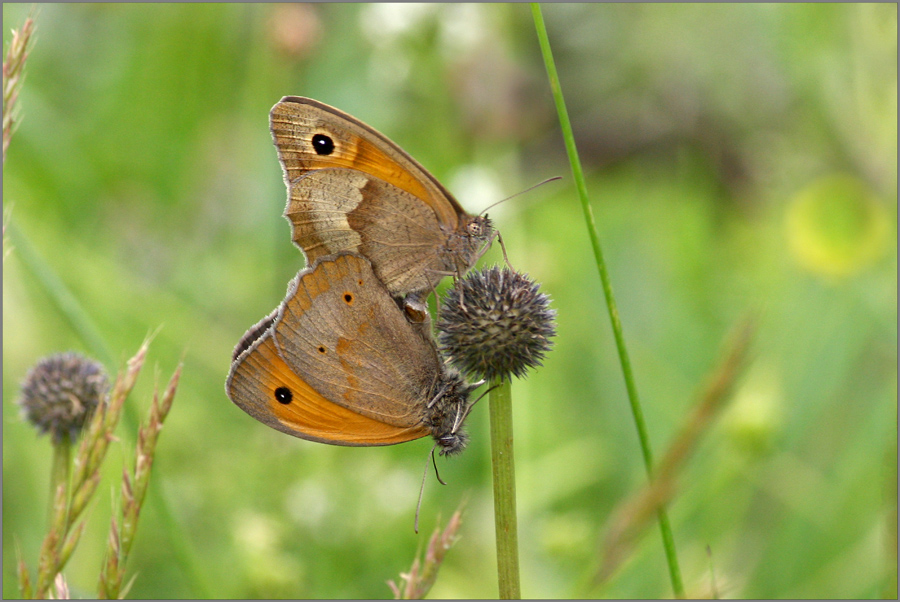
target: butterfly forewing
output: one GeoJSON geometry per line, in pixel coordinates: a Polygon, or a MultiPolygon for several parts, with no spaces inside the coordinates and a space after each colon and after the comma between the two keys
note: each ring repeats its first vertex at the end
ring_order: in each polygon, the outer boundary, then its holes
{"type": "Polygon", "coordinates": [[[285,179],[288,185],[311,170],[332,167],[350,168],[376,177],[414,195],[430,206],[442,222],[453,229],[457,227],[458,215],[465,213],[459,204],[433,176],[397,145],[377,131],[342,111],[311,99],[299,97],[285,97],[271,110],[270,127],[285,173],[285,179]],[[317,152],[313,138],[318,134],[329,137],[334,146],[330,153],[317,152]]]}
{"type": "Polygon", "coordinates": [[[288,194],[285,216],[291,221],[293,241],[306,253],[309,266],[325,255],[347,251],[359,253],[371,261],[376,274],[396,299],[431,292],[442,278],[450,273],[464,273],[476,261],[480,248],[492,239],[490,223],[486,217],[469,215],[433,176],[395,144],[373,129],[343,112],[313,100],[299,97],[284,97],[271,111],[270,124],[274,142],[283,168],[288,194]]]}

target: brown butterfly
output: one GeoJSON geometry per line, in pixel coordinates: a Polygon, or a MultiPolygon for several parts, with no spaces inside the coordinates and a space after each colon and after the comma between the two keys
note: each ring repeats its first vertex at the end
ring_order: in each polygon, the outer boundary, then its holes
{"type": "Polygon", "coordinates": [[[399,147],[377,131],[342,111],[308,98],[286,96],[273,107],[270,116],[271,131],[283,169],[289,196],[284,216],[291,220],[293,241],[305,252],[309,266],[323,256],[343,251],[357,252],[369,259],[376,275],[394,298],[405,301],[409,309],[411,302],[418,302],[417,322],[425,319],[421,302],[444,276],[465,273],[477,260],[495,236],[488,216],[469,216],[456,200],[431,174],[399,147]]]}
{"type": "Polygon", "coordinates": [[[366,258],[353,252],[317,258],[314,265],[300,272],[289,284],[286,298],[277,309],[249,330],[236,346],[225,390],[231,400],[250,415],[274,429],[308,440],[346,446],[374,446],[401,443],[431,434],[444,454],[462,451],[468,440],[461,426],[470,410],[469,394],[479,384],[469,384],[442,362],[430,333],[410,323],[366,258]]]}

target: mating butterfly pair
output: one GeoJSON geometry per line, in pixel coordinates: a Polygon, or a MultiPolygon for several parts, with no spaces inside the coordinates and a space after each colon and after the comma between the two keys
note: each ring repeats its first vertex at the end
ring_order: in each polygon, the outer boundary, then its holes
{"type": "Polygon", "coordinates": [[[232,401],[252,416],[275,429],[304,439],[340,445],[367,446],[395,444],[432,434],[443,454],[463,450],[467,440],[460,426],[471,408],[469,393],[475,388],[443,363],[432,337],[425,300],[444,275],[465,273],[495,235],[487,216],[470,216],[433,176],[385,136],[341,111],[311,99],[285,96],[270,112],[270,125],[289,193],[285,215],[292,222],[293,240],[306,253],[308,266],[289,284],[286,299],[269,315],[249,330],[236,347],[225,390],[232,401]]]}

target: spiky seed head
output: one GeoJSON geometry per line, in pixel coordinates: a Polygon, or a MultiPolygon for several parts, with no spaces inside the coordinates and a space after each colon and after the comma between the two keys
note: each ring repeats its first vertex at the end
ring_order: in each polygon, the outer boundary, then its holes
{"type": "Polygon", "coordinates": [[[24,380],[19,401],[24,417],[42,433],[50,433],[55,443],[59,442],[64,434],[68,434],[71,440],[75,439],[107,391],[108,383],[106,372],[101,364],[73,351],[45,357],[30,369],[24,380]]]}
{"type": "Polygon", "coordinates": [[[473,270],[448,291],[443,301],[438,325],[439,343],[453,365],[473,377],[491,380],[524,376],[529,368],[540,365],[544,356],[552,346],[550,339],[555,336],[555,311],[549,308],[549,297],[539,291],[539,285],[524,274],[496,266],[485,270],[473,270]]]}

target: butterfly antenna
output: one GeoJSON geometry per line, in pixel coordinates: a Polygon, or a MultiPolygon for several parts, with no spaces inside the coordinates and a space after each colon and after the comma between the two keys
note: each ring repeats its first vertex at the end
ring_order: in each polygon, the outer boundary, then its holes
{"type": "Polygon", "coordinates": [[[490,205],[481,212],[480,211],[479,215],[484,215],[491,208],[509,200],[515,197],[528,192],[538,187],[553,181],[557,180],[562,179],[562,176],[555,176],[544,180],[510,196],[494,203],[490,205]]]}
{"type": "MultiPolygon", "coordinates": [[[[423,500],[424,488],[427,476],[428,459],[426,457],[426,462],[419,494],[415,516],[414,527],[415,534],[418,534],[418,528],[419,518],[422,500],[423,500]]],[[[438,444],[436,442],[431,451],[430,454],[433,460],[434,454],[434,450],[438,444]]]]}
{"type": "MultiPolygon", "coordinates": [[[[490,205],[479,213],[479,216],[486,216],[487,211],[492,208],[515,197],[533,190],[538,187],[553,181],[562,179],[562,176],[554,176],[529,187],[506,198],[496,202],[490,205]]],[[[485,254],[490,246],[495,236],[500,244],[504,260],[507,266],[513,271],[516,271],[509,261],[504,242],[499,231],[495,229],[492,233],[490,238],[482,248],[478,255],[478,259],[485,254]]]]}

